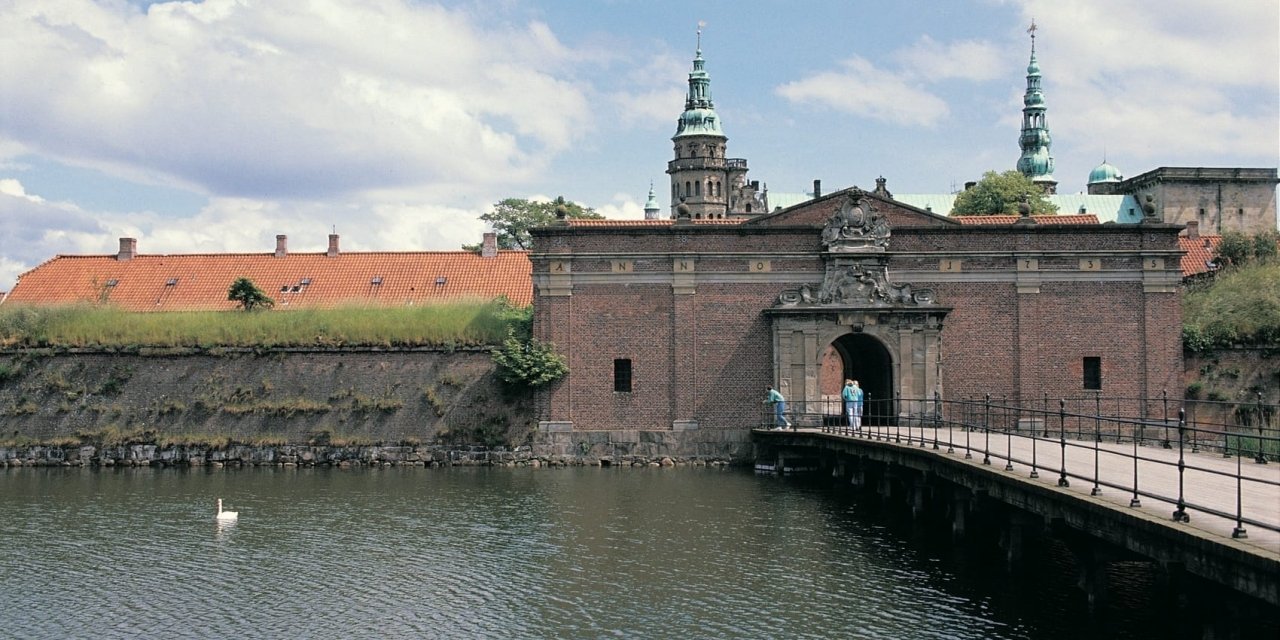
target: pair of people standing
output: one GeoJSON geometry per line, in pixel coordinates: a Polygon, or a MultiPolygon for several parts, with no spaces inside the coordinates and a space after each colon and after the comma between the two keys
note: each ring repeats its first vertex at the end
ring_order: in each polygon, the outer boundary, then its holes
{"type": "Polygon", "coordinates": [[[855,380],[846,380],[845,385],[841,393],[847,418],[849,428],[854,431],[859,431],[861,427],[861,418],[863,410],[863,405],[864,393],[855,380]]]}

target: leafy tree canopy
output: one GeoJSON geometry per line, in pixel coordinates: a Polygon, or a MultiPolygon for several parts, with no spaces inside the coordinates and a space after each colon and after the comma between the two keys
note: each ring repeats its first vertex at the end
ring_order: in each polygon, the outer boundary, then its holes
{"type": "Polygon", "coordinates": [[[1018,207],[1025,195],[1030,206],[1032,215],[1053,214],[1058,212],[1058,207],[1047,200],[1041,187],[1017,170],[1011,170],[998,174],[994,171],[987,171],[976,185],[960,193],[956,198],[951,215],[1019,215],[1018,207]]]}
{"type": "MultiPolygon", "coordinates": [[[[558,207],[564,206],[567,218],[603,219],[603,216],[591,208],[558,197],[554,202],[539,202],[526,199],[512,198],[505,199],[495,204],[493,210],[480,216],[480,219],[491,224],[496,235],[498,249],[528,250],[532,248],[532,240],[529,232],[530,228],[551,225],[557,221],[556,211],[558,207]]],[[[480,244],[464,244],[462,249],[476,251],[480,250],[480,244]]]]}
{"type": "Polygon", "coordinates": [[[274,300],[269,297],[248,278],[242,277],[233,282],[228,291],[228,300],[236,301],[244,311],[250,311],[256,308],[271,308],[274,304],[274,300]]]}

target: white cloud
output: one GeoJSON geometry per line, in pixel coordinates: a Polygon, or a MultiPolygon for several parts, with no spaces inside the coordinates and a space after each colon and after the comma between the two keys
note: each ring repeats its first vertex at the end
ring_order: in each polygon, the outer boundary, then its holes
{"type": "Polygon", "coordinates": [[[879,69],[864,58],[856,56],[842,63],[843,70],[817,73],[806,78],[781,85],[775,90],[778,94],[794,102],[815,104],[861,116],[901,125],[932,126],[947,115],[949,111],[947,104],[935,95],[925,90],[907,83],[897,74],[879,69]]]}
{"type": "Polygon", "coordinates": [[[982,81],[1004,78],[1013,65],[999,48],[986,41],[968,40],[942,44],[925,34],[912,46],[895,52],[892,57],[900,63],[905,71],[917,78],[925,80],[940,80],[953,78],[982,81]]]}
{"type": "Polygon", "coordinates": [[[95,4],[70,0],[17,0],[0,7],[6,37],[0,41],[0,93],[0,142],[135,180],[141,175],[222,197],[314,197],[447,181],[509,184],[530,178],[545,165],[547,155],[563,151],[595,126],[584,90],[564,75],[572,56],[543,23],[485,29],[476,25],[465,11],[394,0],[347,3],[314,0],[285,3],[244,3],[233,0],[152,4],[144,14],[124,3],[95,4]]]}
{"type": "Polygon", "coordinates": [[[609,203],[596,208],[597,212],[609,219],[644,219],[644,204],[636,201],[630,194],[622,193],[616,193],[609,203]]]}
{"type": "Polygon", "coordinates": [[[1139,166],[1121,167],[1135,174],[1151,164],[1204,164],[1206,156],[1238,158],[1237,162],[1274,166],[1280,147],[1280,101],[1276,98],[1280,85],[1280,6],[1273,1],[1235,0],[1211,7],[1189,0],[1169,0],[1156,11],[1140,0],[1116,0],[1105,3],[1034,1],[1020,3],[1025,22],[1034,18],[1038,26],[1037,48],[1055,141],[1069,141],[1074,149],[1093,149],[1098,155],[1088,161],[1097,163],[1104,148],[1113,162],[1140,161],[1139,166]]]}
{"type": "Polygon", "coordinates": [[[50,202],[37,195],[29,194],[18,179],[0,179],[0,278],[0,290],[6,290],[12,286],[19,274],[60,253],[103,252],[94,239],[111,237],[99,218],[68,203],[50,202]]]}
{"type": "Polygon", "coordinates": [[[691,63],[668,53],[656,55],[623,74],[621,83],[626,89],[609,93],[605,99],[616,110],[618,122],[624,125],[649,128],[668,126],[674,127],[675,118],[683,108],[687,76],[691,63]]]}

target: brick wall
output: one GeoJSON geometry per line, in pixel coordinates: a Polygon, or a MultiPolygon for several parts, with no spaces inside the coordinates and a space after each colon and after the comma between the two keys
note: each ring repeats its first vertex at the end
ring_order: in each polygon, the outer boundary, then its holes
{"type": "MultiPolygon", "coordinates": [[[[822,283],[824,266],[819,225],[839,205],[836,198],[823,198],[810,207],[736,226],[657,227],[648,229],[558,228],[537,231],[539,247],[554,247],[534,256],[537,335],[552,338],[570,358],[570,376],[545,396],[548,420],[572,421],[574,430],[670,430],[675,422],[696,420],[699,429],[741,429],[759,420],[764,385],[775,382],[771,321],[764,313],[784,290],[822,283]],[[552,258],[572,262],[572,289],[552,295],[545,274],[552,258]],[[632,359],[634,391],[622,394],[613,392],[613,360],[632,359]],[[693,262],[685,293],[676,293],[675,257],[693,262]],[[627,262],[620,272],[613,260],[627,262]]],[[[1101,358],[1103,394],[1134,397],[1181,389],[1180,314],[1176,226],[1156,225],[962,227],[909,209],[885,205],[895,223],[889,249],[889,279],[935,290],[937,304],[951,308],[942,330],[942,382],[947,398],[992,394],[1028,399],[1082,396],[1084,357],[1101,358]],[[949,257],[959,261],[959,269],[947,273],[941,263],[949,257]],[[1031,260],[1036,267],[1019,269],[1019,260],[1031,260]]],[[[820,390],[838,389],[841,373],[837,364],[820,367],[820,390]]]]}

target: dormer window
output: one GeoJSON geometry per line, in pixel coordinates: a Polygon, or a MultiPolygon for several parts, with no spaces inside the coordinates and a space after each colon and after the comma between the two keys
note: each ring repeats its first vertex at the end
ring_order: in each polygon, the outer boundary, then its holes
{"type": "Polygon", "coordinates": [[[383,278],[380,276],[374,276],[370,281],[370,285],[381,285],[383,282],[383,278]]]}
{"type": "Polygon", "coordinates": [[[178,283],[178,278],[169,278],[164,285],[169,287],[174,286],[178,283]]]}
{"type": "Polygon", "coordinates": [[[446,284],[447,280],[446,276],[438,276],[435,280],[435,286],[442,286],[446,284]]]}

